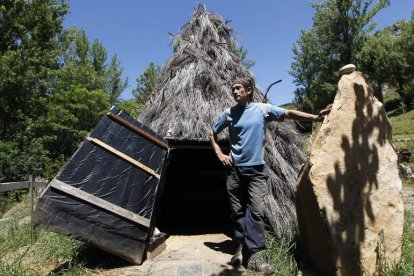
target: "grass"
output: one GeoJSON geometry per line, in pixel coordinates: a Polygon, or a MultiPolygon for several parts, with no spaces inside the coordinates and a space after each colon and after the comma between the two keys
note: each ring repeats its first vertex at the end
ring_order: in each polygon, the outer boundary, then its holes
{"type": "Polygon", "coordinates": [[[83,267],[81,263],[74,261],[79,251],[82,247],[83,243],[63,235],[53,233],[40,229],[34,229],[34,235],[35,239],[32,244],[31,235],[29,201],[27,195],[24,195],[22,202],[18,203],[11,209],[7,211],[7,216],[4,216],[0,222],[0,275],[47,275],[60,267],[63,267],[50,275],[85,275],[87,269],[83,267]]]}
{"type": "MultiPolygon", "coordinates": [[[[402,247],[401,258],[399,262],[385,262],[386,255],[384,258],[380,258],[377,265],[377,275],[390,276],[397,276],[414,275],[414,213],[406,211],[405,214],[404,228],[402,240],[402,247]]],[[[381,247],[384,249],[386,244],[382,243],[381,247]]]]}
{"type": "MultiPolygon", "coordinates": [[[[414,275],[414,213],[405,210],[403,237],[402,238],[401,260],[396,263],[384,261],[386,256],[378,261],[377,270],[377,275],[382,276],[409,276],[414,275]]],[[[298,271],[298,266],[297,261],[294,256],[298,254],[297,249],[297,243],[294,241],[281,241],[274,237],[275,236],[267,232],[267,244],[268,248],[267,253],[269,261],[275,268],[278,273],[277,275],[296,275],[298,271]]],[[[248,275],[261,275],[250,272],[248,275]]]]}
{"type": "Polygon", "coordinates": [[[38,273],[31,271],[27,271],[21,268],[20,267],[19,265],[15,264],[4,264],[0,262],[0,275],[15,276],[30,276],[35,275],[38,273]]]}
{"type": "Polygon", "coordinates": [[[275,237],[274,235],[268,234],[266,239],[267,243],[268,252],[267,257],[269,261],[274,267],[278,274],[279,275],[296,275],[298,268],[297,263],[294,256],[295,255],[297,243],[293,239],[293,241],[282,241],[275,237]]]}
{"type": "Polygon", "coordinates": [[[414,119],[414,109],[403,113],[399,110],[395,110],[391,112],[388,113],[388,116],[393,129],[393,135],[395,136],[399,136],[409,138],[414,138],[414,129],[413,125],[414,119]]]}
{"type": "MultiPolygon", "coordinates": [[[[296,243],[294,240],[290,241],[282,241],[275,237],[275,235],[269,232],[266,232],[266,241],[267,249],[265,252],[265,256],[269,263],[274,267],[277,272],[277,275],[284,276],[296,275],[298,271],[297,263],[294,256],[296,249],[296,243]]],[[[263,274],[256,272],[248,270],[244,275],[249,276],[258,276],[263,274]]]]}
{"type": "MultiPolygon", "coordinates": [[[[405,165],[414,168],[414,109],[406,112],[402,112],[400,108],[392,111],[388,114],[390,122],[392,126],[393,132],[393,138],[395,145],[396,149],[401,149],[405,148],[409,150],[412,154],[409,162],[401,162],[405,165]]],[[[401,175],[401,179],[404,185],[414,185],[414,181],[408,179],[401,175]]]]}
{"type": "Polygon", "coordinates": [[[398,275],[414,275],[414,213],[406,212],[405,215],[404,229],[402,241],[402,255],[401,260],[399,264],[399,268],[402,273],[398,275]]]}

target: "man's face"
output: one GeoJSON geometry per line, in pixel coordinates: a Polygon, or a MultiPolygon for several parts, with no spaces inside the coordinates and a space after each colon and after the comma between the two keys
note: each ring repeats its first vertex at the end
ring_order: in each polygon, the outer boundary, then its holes
{"type": "Polygon", "coordinates": [[[237,83],[232,86],[232,94],[236,102],[241,105],[244,105],[248,103],[251,92],[251,89],[249,88],[245,89],[242,84],[237,84],[237,83]]]}

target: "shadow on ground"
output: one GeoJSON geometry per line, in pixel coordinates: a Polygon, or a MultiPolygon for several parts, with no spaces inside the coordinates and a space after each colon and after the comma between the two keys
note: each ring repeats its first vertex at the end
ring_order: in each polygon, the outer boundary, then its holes
{"type": "Polygon", "coordinates": [[[230,240],[225,240],[227,241],[219,242],[220,243],[212,242],[204,242],[204,245],[208,247],[213,250],[228,254],[234,254],[235,250],[236,251],[234,243],[230,240]]]}
{"type": "Polygon", "coordinates": [[[62,275],[69,269],[73,266],[78,264],[82,264],[82,267],[89,269],[111,269],[125,267],[132,264],[119,257],[95,247],[89,244],[86,244],[80,248],[75,258],[62,264],[49,273],[49,275],[62,275]]]}

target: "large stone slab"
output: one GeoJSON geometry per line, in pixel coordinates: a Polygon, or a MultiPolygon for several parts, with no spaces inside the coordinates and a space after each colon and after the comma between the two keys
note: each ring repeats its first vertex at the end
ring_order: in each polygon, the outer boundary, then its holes
{"type": "Polygon", "coordinates": [[[333,104],[332,110],[312,139],[310,155],[299,176],[297,188],[297,214],[302,245],[309,262],[320,275],[360,275],[364,273],[372,274],[376,268],[379,258],[384,258],[389,262],[399,261],[401,253],[401,240],[403,228],[403,217],[402,184],[398,174],[397,157],[392,142],[391,127],[382,104],[375,98],[360,72],[356,72],[341,76],[338,86],[338,91],[333,104]]]}

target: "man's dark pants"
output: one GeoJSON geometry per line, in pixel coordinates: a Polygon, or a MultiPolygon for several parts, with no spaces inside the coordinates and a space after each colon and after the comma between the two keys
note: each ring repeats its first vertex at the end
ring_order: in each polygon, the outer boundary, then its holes
{"type": "Polygon", "coordinates": [[[226,184],[232,212],[231,216],[235,226],[235,241],[244,243],[244,248],[250,254],[260,251],[266,248],[265,243],[263,216],[264,202],[264,197],[267,190],[267,185],[268,173],[265,165],[260,165],[256,166],[233,166],[229,171],[226,184]]]}

